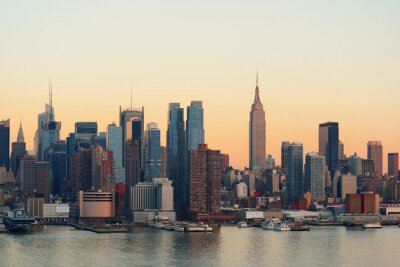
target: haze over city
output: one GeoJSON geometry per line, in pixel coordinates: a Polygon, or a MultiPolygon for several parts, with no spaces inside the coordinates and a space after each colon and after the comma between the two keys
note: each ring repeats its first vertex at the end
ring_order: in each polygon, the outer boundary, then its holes
{"type": "Polygon", "coordinates": [[[318,151],[318,123],[337,120],[340,124],[340,138],[345,145],[345,154],[350,155],[356,152],[366,158],[367,141],[382,140],[385,153],[399,150],[400,129],[394,120],[398,115],[400,51],[398,1],[386,1],[383,5],[373,1],[337,1],[333,3],[293,1],[289,2],[253,1],[244,5],[239,1],[228,1],[192,3],[171,0],[167,6],[153,0],[145,3],[96,1],[12,2],[3,3],[0,12],[0,31],[3,37],[0,46],[2,62],[0,66],[2,95],[0,102],[0,113],[3,118],[11,117],[11,140],[16,139],[20,118],[23,124],[28,149],[33,150],[33,139],[37,124],[37,114],[44,110],[44,103],[48,101],[48,81],[50,75],[53,85],[53,98],[57,121],[62,121],[61,138],[65,138],[73,129],[75,121],[98,121],[100,131],[105,131],[108,124],[118,120],[119,106],[130,107],[130,84],[133,83],[133,102],[135,107],[145,106],[146,122],[156,121],[161,129],[161,142],[165,145],[168,102],[181,102],[182,106],[188,106],[191,100],[202,100],[204,104],[206,140],[210,147],[217,147],[230,155],[231,164],[239,169],[248,165],[248,135],[249,109],[254,97],[256,70],[259,72],[260,95],[266,111],[267,132],[267,152],[279,160],[281,142],[286,140],[303,142],[305,151],[318,151]]]}

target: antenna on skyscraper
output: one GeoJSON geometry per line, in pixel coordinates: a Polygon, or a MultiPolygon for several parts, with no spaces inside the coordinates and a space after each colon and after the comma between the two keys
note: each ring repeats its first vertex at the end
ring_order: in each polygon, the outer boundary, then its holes
{"type": "Polygon", "coordinates": [[[258,68],[256,71],[256,85],[258,88],[258,68]]]}
{"type": "Polygon", "coordinates": [[[49,75],[49,97],[50,113],[50,121],[53,121],[54,119],[53,107],[52,98],[52,85],[51,78],[49,75]]]}

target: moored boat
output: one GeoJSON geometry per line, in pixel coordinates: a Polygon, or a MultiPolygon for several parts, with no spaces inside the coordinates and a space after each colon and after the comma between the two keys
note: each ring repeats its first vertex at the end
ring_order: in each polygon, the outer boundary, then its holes
{"type": "Polygon", "coordinates": [[[364,229],[377,229],[382,228],[382,225],[378,222],[368,222],[370,223],[365,223],[363,226],[364,229]]]}
{"type": "Polygon", "coordinates": [[[238,228],[247,228],[248,226],[246,221],[240,221],[237,225],[238,228]]]}

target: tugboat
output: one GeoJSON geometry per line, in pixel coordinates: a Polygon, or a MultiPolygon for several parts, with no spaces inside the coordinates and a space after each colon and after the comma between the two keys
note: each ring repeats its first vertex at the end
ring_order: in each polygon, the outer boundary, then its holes
{"type": "Polygon", "coordinates": [[[15,232],[28,232],[31,228],[32,225],[36,223],[36,222],[35,218],[27,216],[24,209],[15,209],[15,210],[8,212],[8,216],[4,217],[3,219],[5,227],[8,231],[12,233],[15,232]]]}

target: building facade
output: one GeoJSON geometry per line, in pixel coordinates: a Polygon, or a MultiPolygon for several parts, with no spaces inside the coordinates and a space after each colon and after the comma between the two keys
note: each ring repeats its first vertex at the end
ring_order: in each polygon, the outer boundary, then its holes
{"type": "Polygon", "coordinates": [[[383,149],[382,142],[380,141],[369,141],[367,145],[368,154],[368,158],[369,160],[373,160],[375,167],[375,174],[380,178],[383,174],[383,149]]]}
{"type": "Polygon", "coordinates": [[[338,167],[339,159],[339,123],[335,122],[328,122],[319,125],[319,154],[325,157],[326,163],[330,172],[332,178],[333,177],[338,167]]]}

